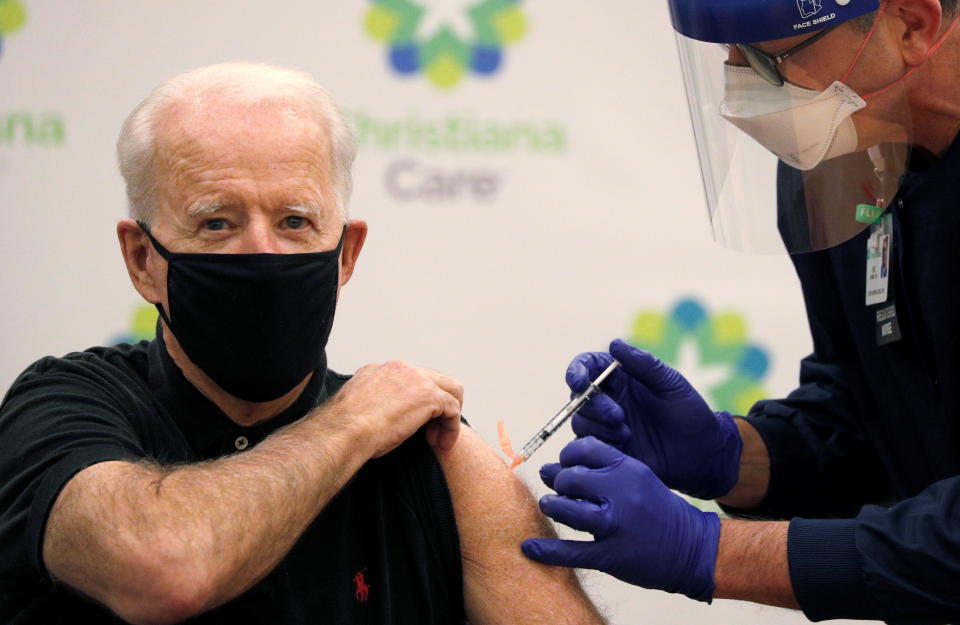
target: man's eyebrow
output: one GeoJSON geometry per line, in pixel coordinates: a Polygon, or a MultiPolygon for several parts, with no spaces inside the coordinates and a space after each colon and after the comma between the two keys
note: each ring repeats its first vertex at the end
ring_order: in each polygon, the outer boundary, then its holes
{"type": "Polygon", "coordinates": [[[322,214],[322,210],[320,206],[309,204],[293,204],[289,205],[285,205],[283,209],[299,214],[309,216],[318,216],[322,214]]]}
{"type": "MultiPolygon", "coordinates": [[[[204,201],[194,203],[187,211],[187,215],[192,218],[196,218],[208,216],[217,212],[226,207],[222,202],[204,201]]],[[[322,208],[318,205],[302,203],[284,205],[284,210],[307,216],[318,216],[322,214],[322,208]]]]}
{"type": "Polygon", "coordinates": [[[224,208],[223,204],[219,202],[202,201],[196,203],[187,210],[187,216],[194,218],[207,216],[217,212],[224,208]]]}

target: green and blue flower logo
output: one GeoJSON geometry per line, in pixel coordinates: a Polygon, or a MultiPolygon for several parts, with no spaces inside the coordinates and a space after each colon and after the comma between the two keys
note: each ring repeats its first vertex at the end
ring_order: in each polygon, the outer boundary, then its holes
{"type": "Polygon", "coordinates": [[[373,0],[373,5],[367,12],[364,23],[365,30],[373,39],[387,45],[390,67],[400,75],[413,75],[423,73],[431,83],[440,88],[447,89],[454,87],[469,73],[487,77],[497,72],[503,64],[504,47],[520,40],[526,32],[528,21],[518,5],[521,0],[459,0],[436,7],[427,7],[425,3],[408,0],[373,0]]]}
{"type": "Polygon", "coordinates": [[[17,0],[0,0],[0,54],[2,54],[6,37],[22,28],[26,21],[26,11],[22,4],[17,0]]]}
{"type": "Polygon", "coordinates": [[[713,409],[729,411],[734,414],[746,415],[755,402],[767,396],[762,382],[769,369],[769,358],[766,350],[748,340],[747,324],[741,314],[734,312],[722,312],[711,315],[703,305],[694,299],[683,299],[676,304],[668,315],[658,311],[641,311],[634,319],[629,342],[637,347],[650,351],[688,377],[695,387],[701,386],[695,382],[706,381],[699,390],[713,409]]]}
{"type": "Polygon", "coordinates": [[[110,345],[115,345],[123,343],[134,343],[144,340],[151,340],[155,338],[156,332],[156,326],[159,314],[155,306],[143,303],[135,307],[131,315],[129,329],[123,333],[115,336],[107,342],[110,345]]]}

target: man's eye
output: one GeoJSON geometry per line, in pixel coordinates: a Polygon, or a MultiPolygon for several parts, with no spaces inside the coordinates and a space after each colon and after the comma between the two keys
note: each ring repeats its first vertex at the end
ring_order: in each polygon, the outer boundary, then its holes
{"type": "Polygon", "coordinates": [[[300,229],[306,226],[307,222],[306,218],[299,216],[289,216],[284,219],[284,224],[287,228],[294,229],[300,229]]]}
{"type": "Polygon", "coordinates": [[[213,231],[220,231],[225,229],[227,225],[226,221],[223,219],[210,219],[203,223],[204,228],[213,231]]]}

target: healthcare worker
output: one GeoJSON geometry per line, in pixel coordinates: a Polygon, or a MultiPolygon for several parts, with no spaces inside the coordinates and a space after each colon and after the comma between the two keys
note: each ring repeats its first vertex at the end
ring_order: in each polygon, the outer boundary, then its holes
{"type": "Polygon", "coordinates": [[[555,520],[593,534],[594,541],[530,539],[521,546],[526,556],[547,564],[599,569],[636,585],[685,594],[695,599],[732,598],[802,609],[809,619],[879,619],[899,623],[960,623],[960,401],[960,138],[960,33],[957,0],[670,0],[714,234],[722,243],[741,249],[791,251],[805,299],[815,351],[801,363],[800,386],[784,399],[758,402],[744,418],[712,410],[684,378],[652,355],[615,340],[608,351],[575,357],[566,374],[570,388],[579,392],[615,358],[623,364],[573,421],[576,439],[540,474],[558,494],[543,497],[540,508],[555,520]],[[731,511],[753,519],[792,519],[788,521],[722,519],[693,507],[670,489],[701,498],[716,498],[731,511]],[[888,271],[882,271],[883,250],[888,250],[888,271]]]}

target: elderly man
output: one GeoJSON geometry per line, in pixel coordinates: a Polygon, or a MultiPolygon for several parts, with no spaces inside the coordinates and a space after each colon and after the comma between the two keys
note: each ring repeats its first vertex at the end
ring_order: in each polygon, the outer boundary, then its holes
{"type": "Polygon", "coordinates": [[[415,623],[596,622],[598,617],[571,574],[524,561],[518,548],[521,537],[543,528],[528,493],[475,434],[459,428],[463,389],[450,377],[397,362],[363,367],[351,378],[328,370],[324,352],[340,288],[350,279],[368,231],[364,221],[346,219],[354,146],[350,130],[327,93],[303,74],[264,66],[226,64],[180,75],[156,89],[127,119],[118,144],[132,215],[117,225],[123,257],[136,290],[159,309],[163,320],[156,340],[41,359],[18,377],[0,409],[0,621],[5,623],[114,622],[117,616],[132,623],[265,623],[415,623]]]}

